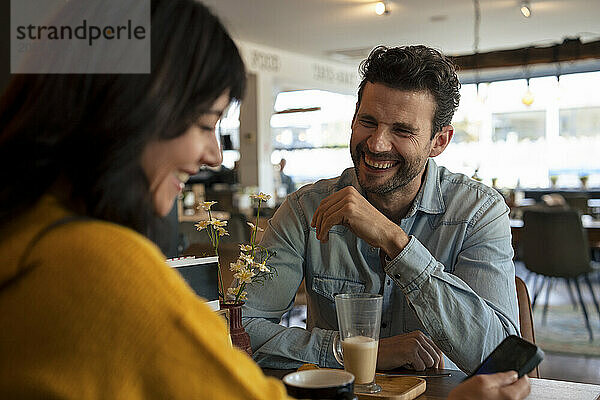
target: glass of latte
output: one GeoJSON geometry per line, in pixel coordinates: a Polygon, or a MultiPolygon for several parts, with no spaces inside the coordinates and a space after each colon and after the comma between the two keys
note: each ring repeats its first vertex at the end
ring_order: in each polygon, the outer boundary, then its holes
{"type": "Polygon", "coordinates": [[[382,298],[381,294],[355,293],[353,294],[336,294],[335,299],[336,310],[339,330],[339,335],[334,341],[333,346],[334,354],[338,362],[343,365],[345,370],[355,375],[355,393],[376,393],[381,391],[381,387],[375,383],[375,374],[377,358],[382,308],[382,298]]]}

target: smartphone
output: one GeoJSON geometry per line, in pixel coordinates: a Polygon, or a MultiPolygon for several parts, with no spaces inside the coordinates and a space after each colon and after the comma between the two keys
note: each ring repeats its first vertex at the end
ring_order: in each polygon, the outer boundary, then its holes
{"type": "Polygon", "coordinates": [[[515,335],[511,335],[504,339],[469,377],[480,374],[489,374],[508,371],[512,370],[517,371],[519,378],[533,370],[543,359],[544,355],[543,351],[535,345],[515,335]]]}

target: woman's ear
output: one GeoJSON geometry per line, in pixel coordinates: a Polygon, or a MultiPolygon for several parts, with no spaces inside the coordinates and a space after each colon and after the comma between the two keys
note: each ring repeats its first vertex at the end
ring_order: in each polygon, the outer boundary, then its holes
{"type": "Polygon", "coordinates": [[[452,125],[448,125],[443,127],[440,131],[436,133],[434,138],[432,140],[432,146],[430,152],[429,157],[435,157],[442,153],[451,141],[454,131],[452,125]]]}

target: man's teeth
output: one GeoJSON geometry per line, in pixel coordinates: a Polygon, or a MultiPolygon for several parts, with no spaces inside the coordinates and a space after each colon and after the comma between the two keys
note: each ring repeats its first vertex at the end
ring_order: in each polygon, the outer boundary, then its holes
{"type": "Polygon", "coordinates": [[[182,172],[178,172],[176,175],[177,179],[181,181],[183,183],[187,182],[190,176],[188,173],[182,172]]]}
{"type": "Polygon", "coordinates": [[[385,169],[389,168],[396,164],[396,162],[388,161],[377,161],[371,160],[365,156],[364,159],[365,163],[372,168],[385,169]]]}

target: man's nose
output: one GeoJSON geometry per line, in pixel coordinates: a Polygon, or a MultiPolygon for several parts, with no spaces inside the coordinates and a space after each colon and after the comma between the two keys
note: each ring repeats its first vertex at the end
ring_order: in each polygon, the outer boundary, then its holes
{"type": "Polygon", "coordinates": [[[367,143],[369,150],[374,153],[385,152],[390,151],[392,147],[391,142],[389,139],[389,132],[385,126],[379,125],[374,133],[368,138],[367,143]]]}

